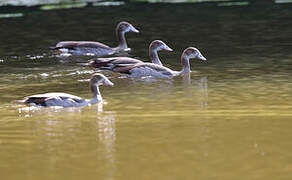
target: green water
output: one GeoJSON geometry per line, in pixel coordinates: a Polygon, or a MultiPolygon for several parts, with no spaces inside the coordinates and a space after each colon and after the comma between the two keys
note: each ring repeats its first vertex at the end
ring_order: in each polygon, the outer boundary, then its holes
{"type": "Polygon", "coordinates": [[[292,114],[292,81],[291,24],[292,10],[290,6],[233,7],[157,4],[129,4],[115,7],[94,7],[57,11],[24,11],[24,16],[20,17],[0,20],[0,169],[1,179],[12,180],[100,179],[107,180],[138,180],[158,179],[163,180],[198,179],[251,180],[255,179],[272,180],[287,180],[292,178],[292,146],[291,142],[292,114]],[[122,20],[130,21],[142,34],[127,34],[128,45],[133,49],[131,55],[148,61],[148,45],[154,38],[163,40],[176,51],[170,53],[164,52],[159,55],[166,66],[179,70],[180,66],[179,58],[183,49],[191,45],[199,48],[208,61],[203,63],[195,60],[191,61],[192,74],[186,76],[167,79],[140,78],[136,79],[122,78],[116,74],[105,73],[116,86],[100,88],[106,103],[84,108],[46,108],[40,109],[14,104],[13,101],[28,95],[54,91],[71,93],[86,98],[91,98],[87,80],[91,77],[92,70],[77,66],[77,62],[85,62],[90,57],[61,58],[46,49],[61,40],[98,40],[112,46],[117,44],[114,33],[115,25],[122,20]]]}

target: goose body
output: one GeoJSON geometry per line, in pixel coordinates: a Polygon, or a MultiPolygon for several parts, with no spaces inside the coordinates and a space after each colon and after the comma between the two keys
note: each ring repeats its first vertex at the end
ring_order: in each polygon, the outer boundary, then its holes
{"type": "Polygon", "coordinates": [[[99,69],[107,70],[111,70],[117,66],[117,65],[127,67],[125,66],[130,66],[139,63],[143,63],[143,61],[134,58],[126,57],[113,57],[109,58],[99,58],[91,60],[89,61],[91,62],[82,64],[83,66],[96,68],[99,69]]]}
{"type": "Polygon", "coordinates": [[[137,33],[139,32],[134,26],[127,22],[121,22],[117,25],[116,30],[116,35],[119,42],[119,45],[116,47],[110,47],[104,44],[99,42],[89,41],[62,41],[58,43],[57,43],[55,47],[50,48],[54,50],[58,50],[62,53],[70,54],[79,56],[80,55],[86,55],[103,56],[110,55],[124,51],[128,50],[129,49],[125,38],[125,33],[128,32],[133,32],[137,33]]]}
{"type": "MultiPolygon", "coordinates": [[[[104,69],[108,70],[115,71],[115,68],[121,67],[125,67],[134,65],[135,64],[142,63],[144,62],[138,59],[127,57],[113,57],[111,58],[99,58],[93,59],[88,63],[83,64],[83,66],[87,66],[96,68],[100,69],[104,69]]],[[[168,47],[165,43],[160,40],[155,40],[153,41],[152,41],[149,47],[149,53],[150,59],[154,65],[155,64],[162,65],[158,55],[158,51],[164,50],[168,51],[172,51],[172,49],[168,47]]]]}
{"type": "Polygon", "coordinates": [[[182,70],[181,71],[177,71],[171,70],[172,69],[157,64],[149,63],[140,63],[130,66],[124,67],[120,66],[115,68],[114,71],[120,73],[127,74],[131,77],[151,76],[153,77],[164,78],[169,77],[169,78],[187,73],[191,72],[190,69],[189,59],[192,58],[196,58],[201,60],[206,61],[206,58],[201,54],[199,50],[193,47],[188,47],[190,48],[185,49],[181,57],[182,70]]]}
{"type": "Polygon", "coordinates": [[[107,78],[103,75],[98,73],[94,73],[96,74],[93,74],[90,80],[90,87],[93,94],[93,95],[92,99],[88,100],[77,96],[65,93],[58,92],[39,94],[25,97],[23,100],[17,101],[19,102],[30,105],[37,106],[49,107],[50,106],[73,107],[78,107],[85,106],[93,104],[95,104],[102,101],[102,97],[99,90],[99,85],[113,86],[113,83],[107,78]]]}
{"type": "Polygon", "coordinates": [[[151,63],[141,63],[133,66],[127,67],[123,67],[115,68],[115,71],[120,73],[124,73],[130,75],[130,77],[137,77],[150,76],[154,77],[163,78],[171,77],[179,75],[179,73],[178,71],[174,71],[169,68],[159,65],[151,63]]]}
{"type": "Polygon", "coordinates": [[[60,42],[54,47],[51,49],[56,49],[60,51],[62,53],[70,54],[78,56],[85,55],[95,55],[102,56],[111,55],[117,52],[112,48],[104,44],[98,42],[88,41],[63,41],[61,42],[60,42]]]}
{"type": "Polygon", "coordinates": [[[100,99],[100,97],[98,97],[92,101],[90,103],[90,100],[85,100],[81,98],[80,97],[65,93],[46,93],[44,94],[39,94],[26,97],[25,104],[35,105],[44,106],[57,106],[70,107],[74,107],[85,106],[89,104],[93,104],[97,103],[100,99]]]}

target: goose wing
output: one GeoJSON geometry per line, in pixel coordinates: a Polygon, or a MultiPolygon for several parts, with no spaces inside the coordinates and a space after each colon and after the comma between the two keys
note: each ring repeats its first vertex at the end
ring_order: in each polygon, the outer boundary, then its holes
{"type": "Polygon", "coordinates": [[[134,65],[128,66],[119,66],[114,68],[114,71],[117,72],[122,73],[131,74],[134,72],[139,72],[144,75],[146,76],[150,76],[156,73],[159,73],[165,76],[170,76],[173,74],[171,69],[168,68],[163,66],[151,63],[139,63],[134,65]]]}
{"type": "Polygon", "coordinates": [[[109,58],[101,58],[91,59],[97,63],[106,63],[121,64],[131,64],[142,63],[143,61],[133,58],[127,57],[113,57],[109,58]]]}
{"type": "Polygon", "coordinates": [[[53,49],[60,49],[65,48],[69,49],[82,48],[98,48],[107,49],[111,49],[110,47],[104,44],[99,42],[87,41],[61,41],[63,42],[59,42],[53,49]]]}
{"type": "Polygon", "coordinates": [[[37,105],[46,106],[48,105],[46,103],[49,101],[61,102],[68,101],[76,103],[80,103],[84,101],[81,97],[80,99],[80,97],[65,93],[47,93],[43,94],[40,94],[29,96],[25,98],[24,103],[28,104],[33,103],[37,105]]]}
{"type": "Polygon", "coordinates": [[[121,66],[129,66],[140,63],[144,63],[143,62],[137,59],[132,58],[128,57],[114,57],[112,58],[99,58],[93,59],[90,63],[89,62],[90,66],[97,68],[103,68],[110,69],[121,66]]]}

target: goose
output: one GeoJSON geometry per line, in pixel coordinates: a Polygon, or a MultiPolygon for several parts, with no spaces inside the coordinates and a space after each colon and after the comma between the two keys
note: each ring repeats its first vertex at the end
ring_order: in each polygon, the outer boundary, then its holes
{"type": "Polygon", "coordinates": [[[57,43],[55,47],[50,47],[50,49],[54,50],[58,50],[62,53],[65,53],[78,56],[81,55],[92,55],[101,57],[102,56],[110,55],[124,51],[125,51],[129,50],[125,37],[125,33],[128,32],[132,32],[139,33],[139,32],[134,26],[127,22],[121,22],[117,25],[116,30],[116,35],[119,42],[118,46],[113,48],[99,42],[87,41],[62,41],[58,43],[57,43]]]}
{"type": "Polygon", "coordinates": [[[99,90],[99,85],[112,86],[114,85],[109,79],[102,74],[98,73],[94,73],[91,77],[90,82],[90,88],[92,92],[93,96],[92,99],[88,100],[87,99],[83,99],[77,96],[65,93],[60,93],[58,92],[39,94],[25,97],[23,100],[19,100],[15,102],[27,104],[33,106],[38,106],[47,107],[51,106],[72,107],[78,107],[90,105],[102,102],[102,98],[101,94],[99,90]]]}
{"type": "MultiPolygon", "coordinates": [[[[138,59],[127,57],[112,57],[110,58],[101,58],[91,59],[89,63],[85,63],[81,64],[83,66],[96,68],[105,70],[109,70],[114,71],[114,69],[113,68],[117,66],[124,66],[124,67],[139,63],[143,63],[144,62],[138,59]]],[[[169,51],[173,51],[171,48],[166,45],[163,41],[159,40],[155,40],[153,41],[152,41],[149,47],[149,55],[152,62],[153,63],[155,64],[162,65],[158,55],[158,51],[164,50],[169,51]]]]}
{"type": "Polygon", "coordinates": [[[201,59],[199,60],[205,61],[207,60],[200,52],[197,48],[191,47],[187,47],[183,52],[181,58],[182,71],[178,71],[170,70],[172,69],[157,64],[149,63],[140,63],[129,66],[123,67],[125,66],[117,66],[113,68],[114,72],[123,73],[121,74],[126,74],[131,77],[136,77],[149,76],[161,78],[170,78],[176,76],[177,76],[191,72],[190,67],[189,59],[194,58],[201,59]]]}

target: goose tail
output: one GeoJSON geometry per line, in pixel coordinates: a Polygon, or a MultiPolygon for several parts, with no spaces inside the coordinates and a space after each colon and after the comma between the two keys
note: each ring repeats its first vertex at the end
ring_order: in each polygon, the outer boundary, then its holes
{"type": "Polygon", "coordinates": [[[13,103],[18,104],[25,104],[26,100],[16,100],[12,101],[13,103]]]}
{"type": "Polygon", "coordinates": [[[48,48],[50,49],[48,50],[55,50],[59,48],[57,47],[53,46],[55,47],[52,46],[48,48]]]}

